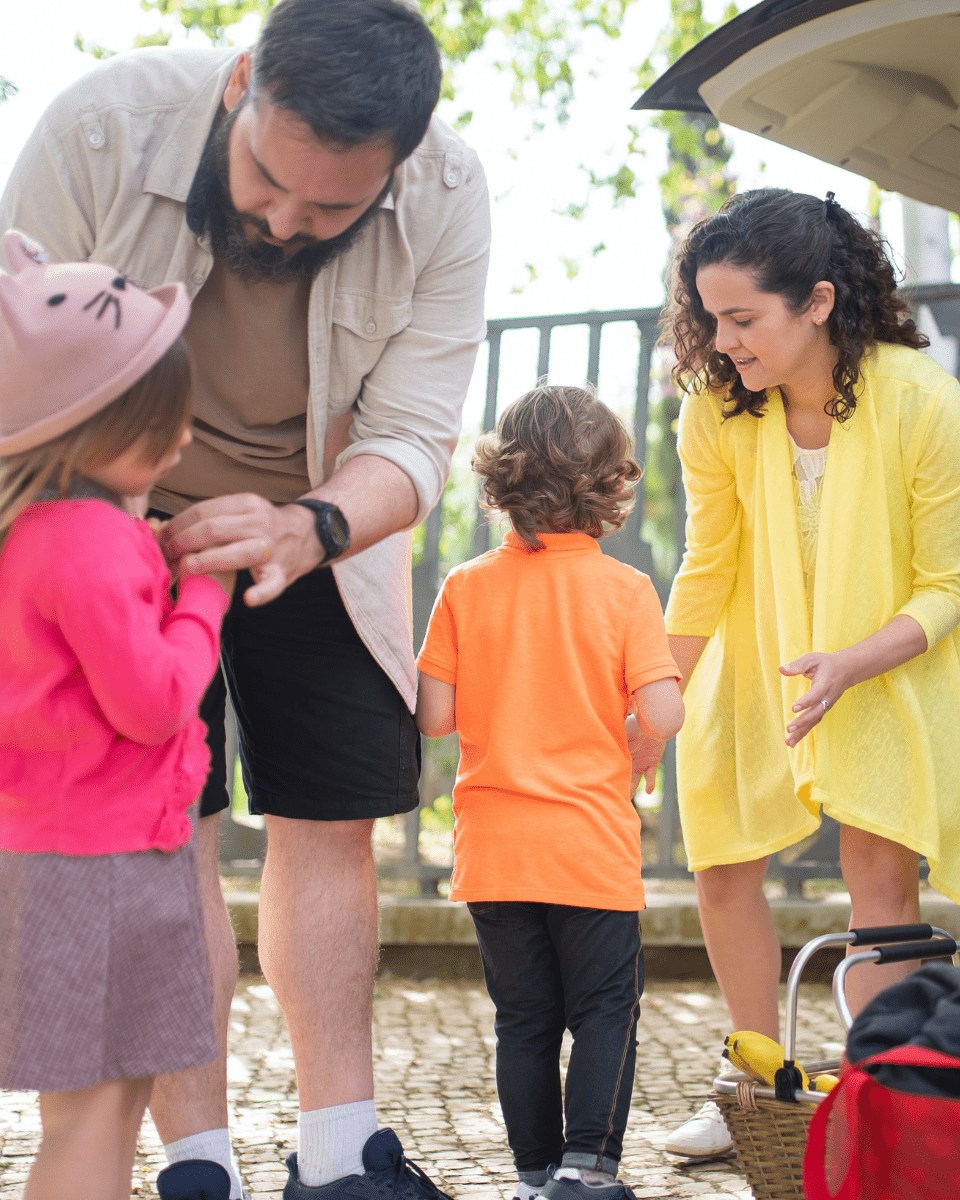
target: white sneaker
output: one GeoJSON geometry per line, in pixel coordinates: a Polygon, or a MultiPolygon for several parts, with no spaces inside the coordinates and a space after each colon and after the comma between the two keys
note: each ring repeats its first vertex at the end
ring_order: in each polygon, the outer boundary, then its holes
{"type": "Polygon", "coordinates": [[[667,1152],[690,1158],[709,1158],[721,1156],[733,1151],[733,1142],[719,1109],[713,1101],[706,1101],[696,1114],[672,1133],[663,1147],[667,1152]]]}

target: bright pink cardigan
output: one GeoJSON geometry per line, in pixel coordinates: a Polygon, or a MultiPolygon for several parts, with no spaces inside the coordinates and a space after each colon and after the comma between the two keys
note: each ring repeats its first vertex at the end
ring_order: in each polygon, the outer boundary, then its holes
{"type": "Polygon", "coordinates": [[[172,851],[190,839],[191,827],[187,810],[200,793],[210,765],[204,725],[198,716],[198,704],[217,666],[220,622],[230,602],[221,588],[206,576],[183,579],[176,604],[169,597],[169,572],[150,528],[101,499],[37,502],[16,519],[0,553],[0,849],[90,856],[153,849],[172,851]]]}

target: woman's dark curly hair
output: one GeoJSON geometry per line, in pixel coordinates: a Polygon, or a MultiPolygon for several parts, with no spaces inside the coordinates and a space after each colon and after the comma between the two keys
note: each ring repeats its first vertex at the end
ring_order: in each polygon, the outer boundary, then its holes
{"type": "Polygon", "coordinates": [[[698,222],[678,249],[673,265],[669,299],[662,326],[662,341],[673,346],[677,360],[671,375],[681,390],[699,392],[703,386],[725,390],[732,405],[725,414],[728,418],[745,412],[762,417],[767,393],[748,391],[731,359],[715,349],[716,320],[705,309],[695,283],[699,268],[721,263],[750,270],[760,292],[780,294],[793,314],[801,313],[810,305],[814,286],[822,280],[834,284],[836,302],[828,319],[829,339],[839,354],[832,374],[836,393],[824,410],[841,423],[854,413],[863,356],[875,342],[894,343],[920,349],[930,344],[910,317],[907,301],[897,293],[897,280],[880,234],[864,227],[828,193],[826,201],[782,188],[746,191],[729,199],[716,215],[698,222]]]}
{"type": "Polygon", "coordinates": [[[542,385],[520,397],[501,416],[495,433],[483,434],[478,441],[471,465],[480,478],[483,504],[508,515],[516,533],[532,551],[545,548],[536,531],[568,532],[581,531],[599,539],[605,532],[621,528],[634,502],[634,488],[643,472],[632,456],[633,441],[621,420],[595,397],[592,391],[576,387],[542,385]]]}

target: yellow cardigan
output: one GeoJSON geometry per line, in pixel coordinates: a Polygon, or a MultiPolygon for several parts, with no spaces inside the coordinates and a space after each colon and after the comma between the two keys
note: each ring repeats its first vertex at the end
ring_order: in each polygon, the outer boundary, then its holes
{"type": "Polygon", "coordinates": [[[757,859],[794,843],[818,828],[820,806],[839,821],[892,839],[928,857],[934,886],[960,903],[960,384],[917,350],[882,344],[866,356],[855,415],[831,432],[822,492],[812,628],[806,611],[790,447],[780,393],[771,392],[763,418],[742,414],[722,422],[723,396],[709,392],[684,399],[678,440],[688,504],[687,549],[665,613],[669,633],[710,638],[687,691],[687,720],[678,741],[680,810],[690,869],[757,859]],[[791,706],[809,687],[807,679],[782,677],[777,668],[812,649],[835,652],[877,631],[900,612],[916,619],[927,636],[928,650],[913,661],[847,691],[811,733],[791,750],[783,744],[791,706]]]}

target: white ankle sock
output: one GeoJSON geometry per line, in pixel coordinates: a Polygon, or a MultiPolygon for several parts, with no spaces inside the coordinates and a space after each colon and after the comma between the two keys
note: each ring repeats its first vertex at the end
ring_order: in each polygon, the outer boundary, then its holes
{"type": "Polygon", "coordinates": [[[307,1186],[320,1186],[349,1175],[363,1174],[362,1149],[366,1142],[378,1129],[375,1101],[369,1100],[298,1113],[298,1171],[301,1183],[307,1186]]]}
{"type": "Polygon", "coordinates": [[[239,1174],[238,1166],[233,1155],[229,1132],[227,1128],[209,1130],[163,1146],[168,1164],[197,1159],[217,1162],[227,1170],[230,1176],[230,1200],[241,1200],[243,1194],[239,1174]]]}
{"type": "Polygon", "coordinates": [[[606,1172],[572,1167],[562,1167],[556,1171],[554,1178],[576,1180],[581,1182],[590,1187],[608,1187],[616,1182],[616,1177],[606,1172]]]}

